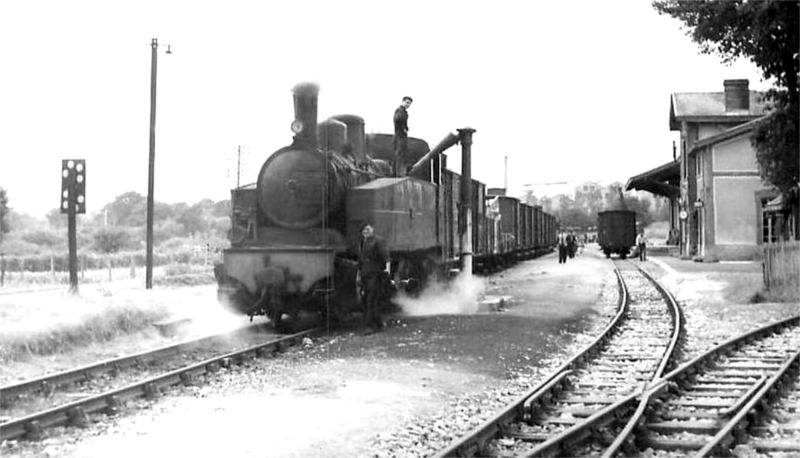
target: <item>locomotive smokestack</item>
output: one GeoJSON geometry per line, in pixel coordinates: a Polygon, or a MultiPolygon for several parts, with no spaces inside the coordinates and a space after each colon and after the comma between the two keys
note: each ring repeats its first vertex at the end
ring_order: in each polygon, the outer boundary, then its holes
{"type": "Polygon", "coordinates": [[[366,159],[365,146],[366,141],[365,132],[365,124],[363,118],[355,115],[339,115],[331,117],[334,119],[346,124],[347,128],[347,141],[352,148],[352,152],[357,161],[361,162],[366,159]]]}
{"type": "Polygon", "coordinates": [[[295,133],[294,140],[294,145],[300,145],[315,148],[317,145],[317,113],[319,86],[314,83],[299,83],[291,90],[294,94],[294,98],[295,120],[292,124],[292,129],[295,133]]]}

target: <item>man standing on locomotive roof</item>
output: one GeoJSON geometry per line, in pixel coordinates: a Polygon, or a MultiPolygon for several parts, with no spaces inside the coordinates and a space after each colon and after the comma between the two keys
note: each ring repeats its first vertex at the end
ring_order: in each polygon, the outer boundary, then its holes
{"type": "Polygon", "coordinates": [[[389,257],[383,240],[374,234],[374,228],[367,222],[361,228],[362,237],[358,248],[358,267],[356,283],[360,285],[360,292],[364,309],[364,316],[366,324],[376,329],[382,328],[384,324],[381,315],[381,303],[386,293],[384,285],[388,276],[388,265],[389,257]]]}
{"type": "Polygon", "coordinates": [[[394,131],[393,144],[395,157],[394,158],[394,164],[395,176],[400,177],[406,175],[406,167],[410,166],[406,163],[407,157],[408,135],[408,109],[411,105],[413,100],[410,96],[404,96],[401,104],[395,111],[393,119],[394,125],[394,131]]]}

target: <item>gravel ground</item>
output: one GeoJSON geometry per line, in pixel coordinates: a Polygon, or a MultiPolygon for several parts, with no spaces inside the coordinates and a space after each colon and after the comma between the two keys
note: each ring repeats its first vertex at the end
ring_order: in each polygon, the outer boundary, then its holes
{"type": "MultiPolygon", "coordinates": [[[[461,287],[460,294],[445,294],[406,305],[416,314],[396,316],[383,333],[365,334],[356,329],[335,331],[305,342],[279,358],[254,360],[216,375],[198,386],[174,389],[157,402],[138,402],[113,420],[104,419],[84,430],[65,427],[40,443],[3,443],[2,456],[82,457],[191,455],[196,456],[350,457],[357,456],[427,457],[493,414],[498,407],[530,388],[584,345],[607,323],[608,313],[618,298],[610,263],[590,251],[560,266],[554,254],[519,264],[510,270],[461,287]],[[504,298],[503,306],[476,309],[471,296],[482,292],[489,298],[504,298]]],[[[687,261],[653,257],[646,265],[670,287],[686,310],[690,349],[697,352],[746,329],[800,313],[797,304],[756,304],[730,303],[725,294],[730,284],[753,273],[753,266],[708,265],[708,272],[687,261]]]]}
{"type": "Polygon", "coordinates": [[[647,269],[656,275],[673,294],[682,306],[685,313],[688,351],[684,355],[684,359],[689,359],[737,335],[777,321],[800,315],[800,303],[748,303],[746,298],[755,292],[747,289],[747,285],[759,284],[762,276],[760,263],[744,263],[740,262],[704,264],[663,257],[653,258],[647,269]]]}

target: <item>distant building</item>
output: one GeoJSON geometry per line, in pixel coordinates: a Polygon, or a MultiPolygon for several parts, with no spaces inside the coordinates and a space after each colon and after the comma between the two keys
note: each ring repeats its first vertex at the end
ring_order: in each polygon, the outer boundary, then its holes
{"type": "Polygon", "coordinates": [[[587,182],[580,185],[575,188],[576,193],[591,194],[597,192],[603,193],[604,189],[599,183],[593,182],[587,182]]]}
{"type": "Polygon", "coordinates": [[[730,259],[751,259],[759,255],[759,246],[764,240],[764,209],[778,194],[760,179],[754,150],[750,140],[757,120],[763,116],[765,107],[762,93],[750,91],[748,80],[724,80],[724,92],[706,93],[676,93],[671,95],[670,116],[670,130],[680,131],[680,155],[677,160],[630,179],[625,188],[646,190],[670,198],[672,212],[671,227],[681,255],[687,257],[697,257],[707,260],[730,259]]]}

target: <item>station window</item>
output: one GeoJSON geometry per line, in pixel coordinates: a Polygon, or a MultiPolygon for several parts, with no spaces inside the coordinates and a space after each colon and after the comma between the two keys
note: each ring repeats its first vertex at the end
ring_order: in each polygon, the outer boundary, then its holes
{"type": "Polygon", "coordinates": [[[703,161],[703,157],[701,153],[698,153],[695,159],[695,172],[696,176],[701,176],[703,173],[703,166],[702,168],[703,161]]]}
{"type": "MultiPolygon", "coordinates": [[[[762,212],[762,243],[773,243],[777,241],[778,237],[775,218],[774,217],[774,213],[766,212],[762,212]]],[[[761,207],[764,208],[771,199],[761,199],[761,207]]]]}

